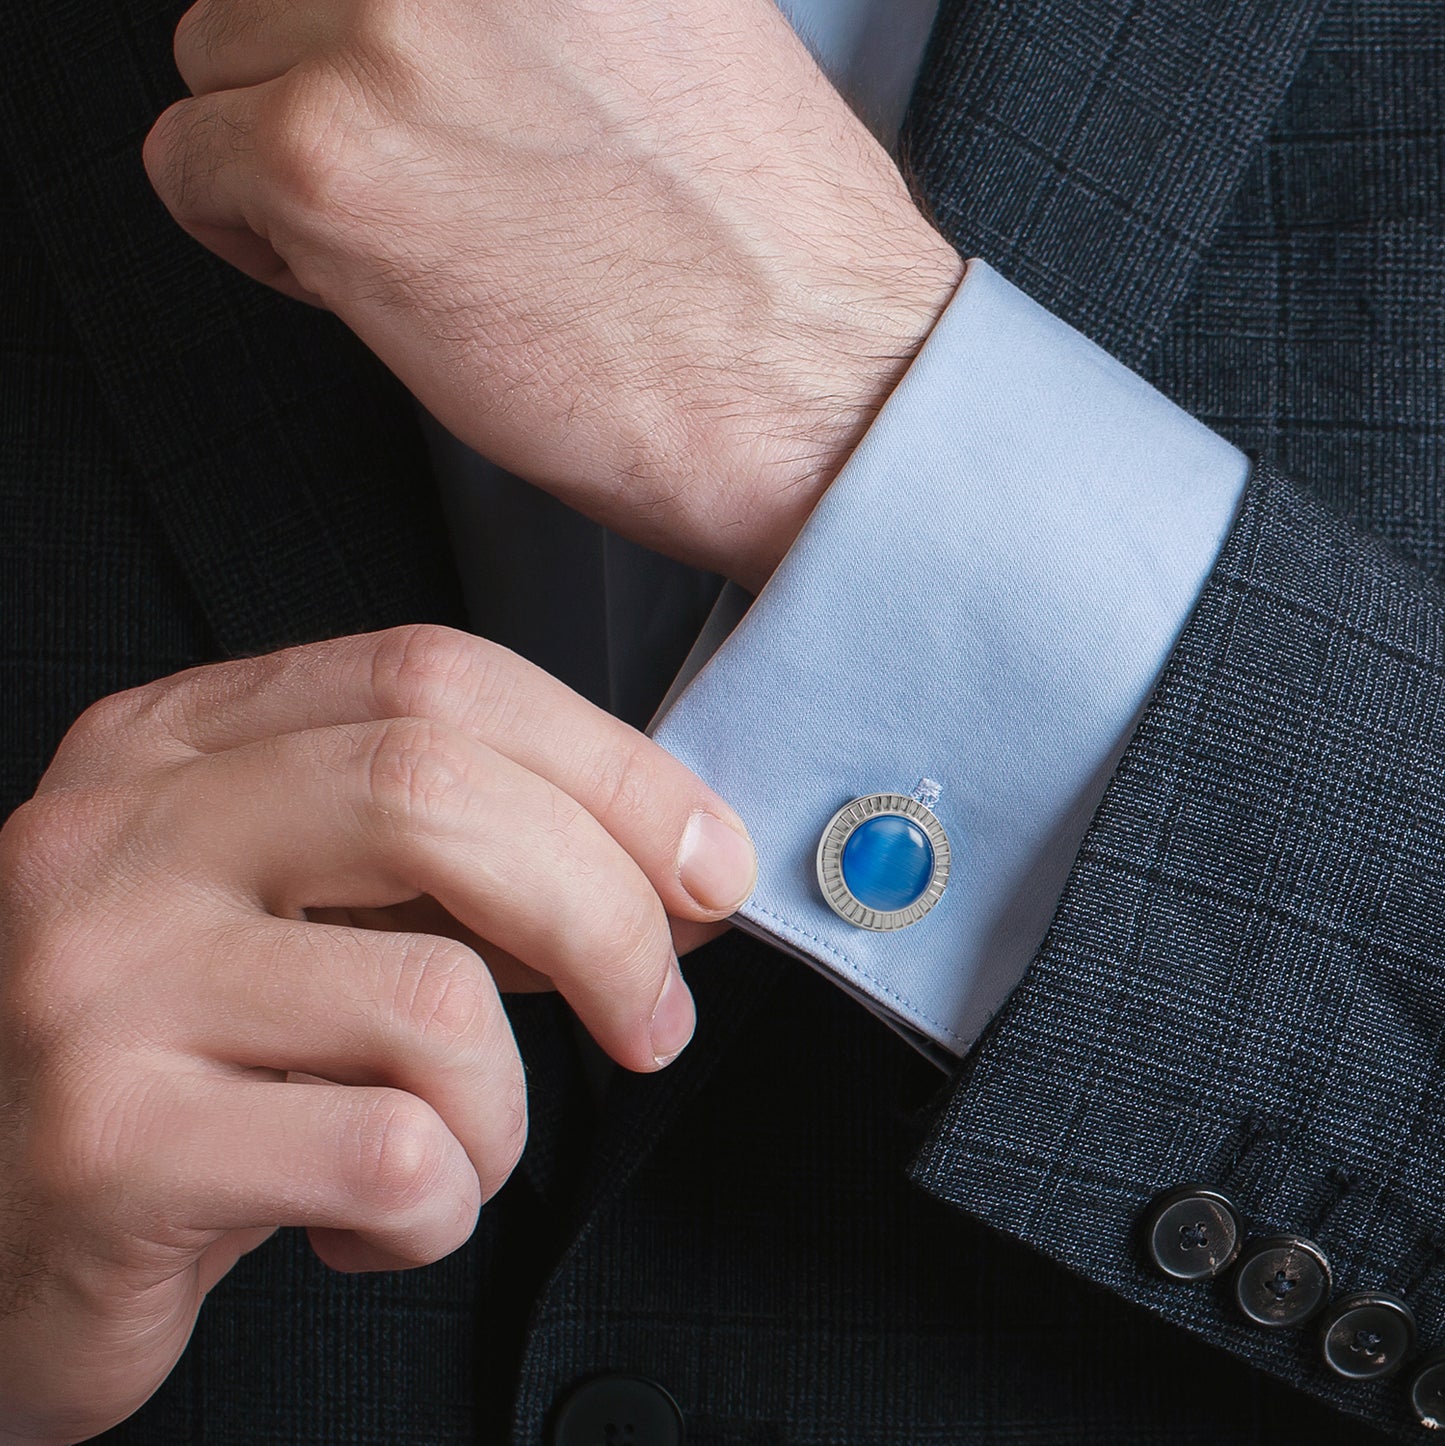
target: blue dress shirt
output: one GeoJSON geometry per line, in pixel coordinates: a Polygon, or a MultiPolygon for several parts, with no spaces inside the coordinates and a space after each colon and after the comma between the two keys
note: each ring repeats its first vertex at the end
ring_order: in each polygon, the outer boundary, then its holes
{"type": "MultiPolygon", "coordinates": [[[[1041,940],[1094,807],[1224,539],[1247,474],[1243,456],[976,260],[925,346],[757,600],[605,532],[431,429],[444,502],[474,621],[614,712],[640,725],[677,672],[652,733],[739,809],[759,848],[759,887],[736,921],[818,967],[939,1061],[964,1053],[1022,975],[1041,940]],[[891,934],[853,928],[824,905],[813,868],[819,835],[838,806],[863,793],[912,791],[939,789],[935,810],[952,838],[952,876],[941,902],[920,922],[891,934]]],[[[895,137],[938,0],[794,0],[781,6],[853,106],[886,142],[895,137]]]]}
{"type": "Polygon", "coordinates": [[[759,848],[759,885],[737,921],[826,970],[930,1053],[963,1054],[1019,979],[1041,941],[1092,812],[1223,542],[1248,473],[1244,456],[980,262],[976,260],[912,366],[758,598],[664,713],[653,736],[738,808],[759,848]],[[923,920],[896,932],[872,933],[849,925],[825,905],[814,874],[818,837],[836,810],[852,798],[876,792],[910,793],[925,786],[952,841],[952,872],[942,900],[923,920]]]}

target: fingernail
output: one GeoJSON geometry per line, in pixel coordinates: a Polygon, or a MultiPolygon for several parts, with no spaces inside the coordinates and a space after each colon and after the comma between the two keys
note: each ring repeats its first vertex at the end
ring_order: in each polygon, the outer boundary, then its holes
{"type": "Polygon", "coordinates": [[[745,835],[710,813],[700,811],[691,815],[685,830],[679,855],[679,879],[684,889],[703,908],[712,912],[732,912],[744,902],[753,889],[756,877],[756,857],[751,843],[745,835]]]}
{"type": "Polygon", "coordinates": [[[693,1035],[696,1019],[693,999],[675,963],[670,969],[652,1016],[650,1037],[656,1065],[660,1068],[672,1062],[684,1049],[693,1035]]]}

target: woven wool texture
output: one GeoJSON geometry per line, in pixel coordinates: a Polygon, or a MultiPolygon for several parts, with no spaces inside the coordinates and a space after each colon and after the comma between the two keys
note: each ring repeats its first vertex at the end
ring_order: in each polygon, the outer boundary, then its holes
{"type": "MultiPolygon", "coordinates": [[[[332,1275],[289,1230],[244,1260],[211,1294],[188,1352],[152,1402],[102,1440],[132,1446],[422,1446],[542,1442],[558,1395],[597,1370],[632,1370],[664,1382],[683,1406],[692,1446],[1234,1446],[1411,1440],[1399,1382],[1348,1388],[1323,1375],[1306,1335],[1268,1336],[1233,1322],[1214,1289],[1164,1285],[1143,1269],[1133,1236],[1138,1209],[1156,1189],[1203,1178],[1232,1191],[1255,1223],[1316,1234],[1344,1284],[1401,1290],[1430,1340],[1444,1338],[1438,960],[1445,900],[1445,617],[1441,439],[1445,432],[1445,9],[1435,0],[1178,4],[945,2],[909,124],[912,172],[941,226],[1229,437],[1275,460],[1259,468],[1233,535],[1090,832],[1040,960],[957,1080],[945,1080],[817,975],[749,940],[732,936],[687,961],[701,1016],[695,1044],[659,1078],[617,1077],[594,1106],[564,1012],[547,997],[515,1002],[514,1021],[533,1085],[532,1136],[523,1165],[462,1251],[425,1270],[370,1278],[332,1275]]],[[[234,276],[179,235],[146,187],[138,147],[153,115],[180,91],[168,55],[180,0],[59,0],[0,10],[0,808],[26,797],[68,722],[91,698],[195,662],[407,619],[460,620],[455,578],[406,397],[339,328],[234,276]]]]}

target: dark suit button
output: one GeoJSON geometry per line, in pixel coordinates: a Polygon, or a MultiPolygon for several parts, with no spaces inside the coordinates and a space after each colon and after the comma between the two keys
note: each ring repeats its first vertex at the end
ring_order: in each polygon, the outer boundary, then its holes
{"type": "Polygon", "coordinates": [[[1237,1306],[1249,1320],[1271,1329],[1302,1326],[1326,1304],[1331,1288],[1331,1272],[1328,1260],[1317,1244],[1305,1238],[1285,1235],[1250,1241],[1243,1250],[1232,1283],[1237,1306]]]}
{"type": "Polygon", "coordinates": [[[1416,1334],[1415,1318],[1403,1301],[1387,1293],[1361,1292],[1343,1297],[1332,1306],[1323,1321],[1322,1346],[1325,1362],[1337,1375],[1354,1380],[1368,1380],[1386,1376],[1398,1369],[1413,1350],[1416,1334]]]}
{"type": "Polygon", "coordinates": [[[555,1415],[552,1431],[552,1446],[683,1446],[685,1439],[683,1416],[671,1395],[657,1383],[635,1374],[610,1374],[594,1377],[579,1384],[562,1402],[555,1415]]]}
{"type": "Polygon", "coordinates": [[[1445,1350],[1438,1350],[1425,1359],[1411,1380],[1410,1389],[1411,1404],[1421,1425],[1432,1430],[1445,1429],[1445,1350]]]}
{"type": "Polygon", "coordinates": [[[1237,1253],[1241,1234],[1238,1216],[1231,1202],[1220,1193],[1206,1187],[1182,1187],[1157,1198],[1145,1219],[1145,1243],[1151,1260],[1161,1273],[1176,1280],[1195,1281],[1214,1278],[1227,1269],[1237,1253]]]}

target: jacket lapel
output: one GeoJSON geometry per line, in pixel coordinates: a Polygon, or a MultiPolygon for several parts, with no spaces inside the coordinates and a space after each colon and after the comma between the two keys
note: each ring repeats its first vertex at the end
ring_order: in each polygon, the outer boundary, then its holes
{"type": "Polygon", "coordinates": [[[233,272],[181,233],[152,194],[140,160],[140,143],[159,110],[184,92],[170,60],[170,35],[183,5],[176,0],[140,0],[126,7],[112,0],[18,1],[0,8],[0,53],[5,56],[0,115],[16,173],[85,350],[112,407],[147,491],[225,652],[237,654],[415,619],[461,621],[456,584],[420,434],[403,391],[333,318],[278,297],[233,272]]]}
{"type": "Polygon", "coordinates": [[[905,126],[905,155],[940,227],[965,255],[980,255],[1026,291],[1131,366],[1142,368],[1201,259],[1312,38],[1324,0],[944,0],[905,126]]]}

